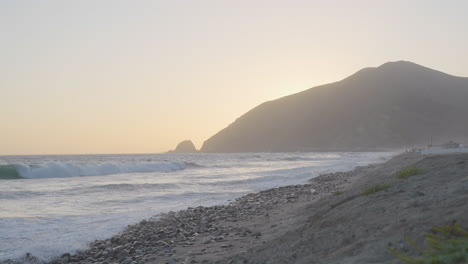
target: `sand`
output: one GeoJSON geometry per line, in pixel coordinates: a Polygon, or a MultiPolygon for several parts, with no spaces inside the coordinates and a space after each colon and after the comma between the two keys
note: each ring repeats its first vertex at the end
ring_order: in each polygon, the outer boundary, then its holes
{"type": "Polygon", "coordinates": [[[467,228],[468,222],[468,155],[449,155],[420,158],[410,155],[398,156],[384,165],[368,169],[358,175],[354,183],[346,187],[342,195],[328,197],[320,201],[307,204],[302,212],[307,215],[307,221],[300,226],[293,227],[286,233],[259,247],[250,249],[246,254],[236,256],[217,262],[220,263],[365,263],[401,263],[385,248],[389,246],[403,252],[415,253],[405,241],[404,236],[412,237],[419,245],[423,245],[422,233],[427,232],[434,225],[445,225],[457,221],[467,228]],[[423,173],[404,179],[396,179],[396,172],[410,164],[421,169],[423,173]],[[393,185],[386,190],[365,196],[357,196],[363,189],[377,183],[388,183],[393,185]]]}

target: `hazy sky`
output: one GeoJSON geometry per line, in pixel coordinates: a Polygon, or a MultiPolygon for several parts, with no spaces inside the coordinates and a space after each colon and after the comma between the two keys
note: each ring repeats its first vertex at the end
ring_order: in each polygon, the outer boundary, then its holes
{"type": "Polygon", "coordinates": [[[458,76],[468,76],[468,1],[430,1],[426,0],[354,1],[298,1],[212,0],[122,1],[112,0],[40,1],[2,0],[0,4],[0,154],[131,153],[153,153],[173,149],[177,143],[191,138],[198,147],[212,135],[258,104],[321,84],[337,81],[364,67],[380,65],[387,61],[408,60],[458,76]]]}

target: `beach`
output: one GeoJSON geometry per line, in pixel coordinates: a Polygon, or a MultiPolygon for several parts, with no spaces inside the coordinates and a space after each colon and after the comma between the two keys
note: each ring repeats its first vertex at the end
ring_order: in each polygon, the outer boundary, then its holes
{"type": "MultiPolygon", "coordinates": [[[[405,241],[405,236],[410,236],[418,243],[422,243],[422,234],[435,225],[444,225],[457,221],[465,226],[468,221],[468,154],[456,154],[426,157],[414,152],[399,155],[384,163],[359,167],[350,172],[325,174],[312,179],[308,184],[287,186],[245,195],[228,204],[208,207],[197,207],[163,214],[158,218],[144,220],[109,239],[93,241],[87,250],[74,254],[65,254],[49,263],[270,263],[399,263],[386,247],[393,247],[407,253],[412,253],[412,249],[405,241]],[[423,173],[399,180],[396,176],[403,168],[417,166],[423,173]],[[362,196],[363,189],[382,183],[389,184],[388,189],[362,196]]],[[[34,256],[29,256],[29,262],[34,262],[34,256]]]]}
{"type": "Polygon", "coordinates": [[[78,251],[87,249],[90,242],[109,238],[144,219],[156,219],[163,213],[185,209],[191,207],[225,205],[244,195],[288,185],[306,184],[308,180],[321,174],[352,170],[353,168],[387,160],[395,153],[249,153],[227,154],[147,154],[125,155],[85,155],[0,157],[0,176],[10,176],[14,172],[22,178],[1,181],[0,190],[0,227],[9,227],[0,229],[0,261],[10,260],[18,260],[28,253],[45,262],[65,253],[74,254],[78,251]]]}

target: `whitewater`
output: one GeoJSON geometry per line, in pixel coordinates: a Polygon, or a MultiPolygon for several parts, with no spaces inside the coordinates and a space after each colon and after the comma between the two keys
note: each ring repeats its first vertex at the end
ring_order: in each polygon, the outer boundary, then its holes
{"type": "Polygon", "coordinates": [[[66,253],[72,253],[85,248],[86,244],[97,239],[105,239],[123,230],[127,225],[136,223],[146,218],[157,217],[159,213],[184,209],[189,207],[225,204],[245,194],[281,186],[305,183],[310,179],[324,173],[351,170],[357,166],[383,162],[396,154],[395,152],[367,152],[350,153],[255,153],[233,154],[145,154],[123,155],[73,155],[51,156],[0,156],[0,261],[8,259],[18,259],[26,253],[30,253],[44,260],[66,253]]]}

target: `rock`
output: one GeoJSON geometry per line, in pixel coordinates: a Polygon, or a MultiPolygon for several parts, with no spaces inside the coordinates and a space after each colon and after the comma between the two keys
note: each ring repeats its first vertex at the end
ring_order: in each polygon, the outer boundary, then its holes
{"type": "Polygon", "coordinates": [[[60,257],[62,263],[68,263],[70,260],[70,254],[68,253],[66,253],[62,255],[61,258],[60,257]]]}
{"type": "Polygon", "coordinates": [[[131,264],[135,262],[130,258],[125,258],[124,260],[120,261],[120,264],[131,264]]]}
{"type": "Polygon", "coordinates": [[[124,249],[119,252],[121,253],[118,253],[116,258],[120,261],[122,261],[129,256],[129,254],[127,250],[124,249]]]}
{"type": "Polygon", "coordinates": [[[171,151],[168,152],[172,153],[194,153],[198,151],[191,140],[184,140],[178,144],[175,150],[171,151]]]}
{"type": "Polygon", "coordinates": [[[80,258],[76,256],[72,256],[69,258],[69,262],[71,262],[71,263],[80,261],[80,258]]]}
{"type": "Polygon", "coordinates": [[[206,237],[202,239],[202,243],[204,244],[208,244],[214,241],[212,237],[206,237]]]}
{"type": "Polygon", "coordinates": [[[234,246],[231,244],[224,244],[220,246],[222,247],[220,248],[229,248],[234,246]]]}

